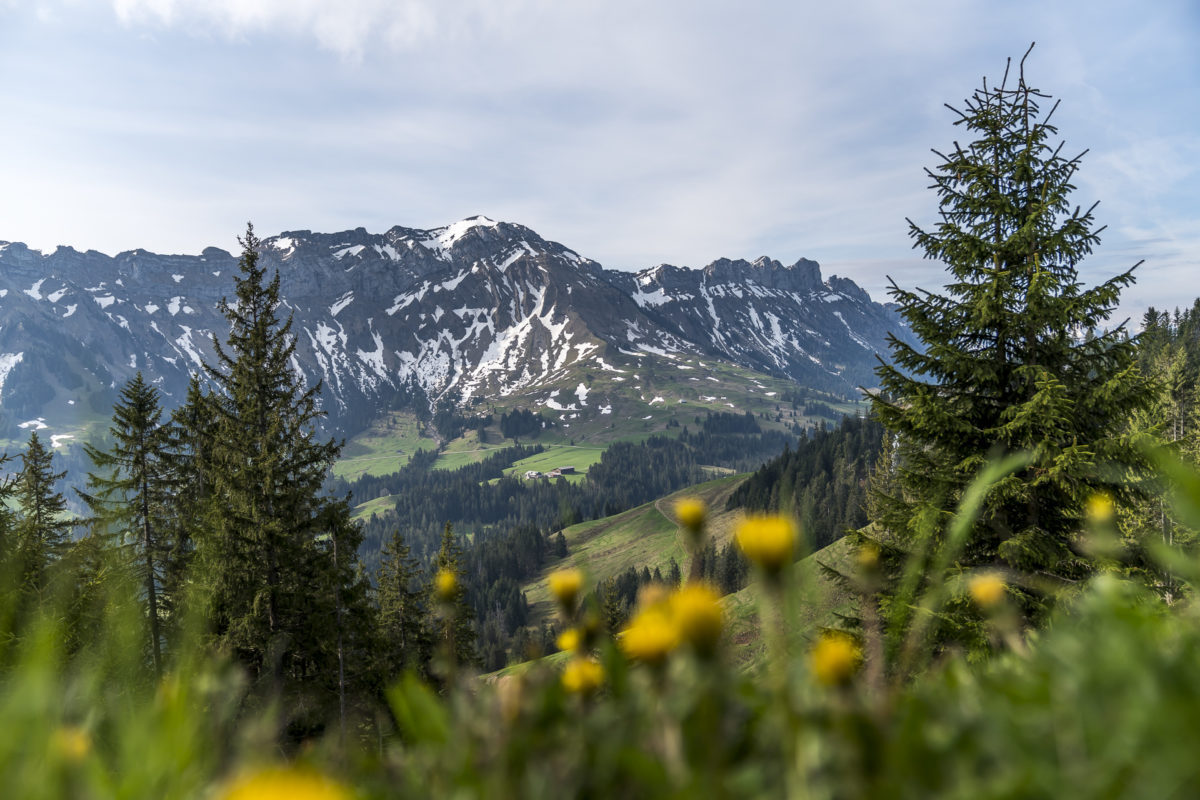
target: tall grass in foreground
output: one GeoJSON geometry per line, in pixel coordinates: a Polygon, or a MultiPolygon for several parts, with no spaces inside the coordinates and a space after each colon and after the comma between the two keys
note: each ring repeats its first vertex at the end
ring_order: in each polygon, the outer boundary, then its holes
{"type": "MultiPolygon", "coordinates": [[[[1170,607],[1116,569],[1101,573],[1062,601],[1044,630],[1028,635],[1013,626],[1004,576],[986,572],[952,583],[932,572],[929,582],[904,582],[910,616],[904,639],[891,649],[867,615],[860,636],[825,631],[811,644],[787,623],[813,587],[801,585],[791,564],[796,531],[785,518],[752,518],[738,531],[739,544],[759,568],[760,624],[768,643],[768,663],[749,675],[733,670],[719,600],[700,582],[647,594],[625,633],[614,639],[603,633],[595,610],[582,601],[583,576],[569,571],[552,576],[568,655],[489,682],[456,673],[443,693],[408,675],[387,692],[388,725],[367,721],[284,753],[271,718],[243,711],[243,678],[230,663],[198,651],[177,653],[164,680],[155,680],[142,652],[140,606],[120,581],[112,588],[97,634],[78,652],[64,653],[62,615],[45,613],[0,646],[0,798],[465,797],[1185,797],[1200,793],[1196,722],[1200,715],[1200,618],[1190,590],[1170,607]],[[973,603],[987,623],[994,649],[987,660],[931,644],[927,634],[952,599],[973,603]]],[[[973,484],[947,537],[934,548],[933,564],[948,567],[987,488],[1013,464],[993,464],[973,484]]],[[[1170,460],[1160,462],[1176,486],[1181,520],[1200,525],[1200,478],[1170,460]]],[[[1185,586],[1200,581],[1200,561],[1161,547],[1155,557],[1185,586]]],[[[680,520],[699,543],[704,531],[703,507],[681,507],[680,520]]],[[[869,592],[873,556],[863,552],[856,580],[869,592]]]]}

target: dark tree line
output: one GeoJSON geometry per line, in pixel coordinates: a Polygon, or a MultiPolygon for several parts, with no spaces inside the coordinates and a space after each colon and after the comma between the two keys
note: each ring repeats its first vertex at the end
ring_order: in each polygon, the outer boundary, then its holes
{"type": "Polygon", "coordinates": [[[809,546],[815,550],[824,547],[844,535],[847,530],[860,528],[867,523],[867,497],[869,476],[882,447],[884,431],[879,423],[870,418],[847,417],[836,427],[820,427],[805,436],[780,456],[760,468],[729,497],[728,507],[764,511],[791,511],[799,520],[809,546]]]}

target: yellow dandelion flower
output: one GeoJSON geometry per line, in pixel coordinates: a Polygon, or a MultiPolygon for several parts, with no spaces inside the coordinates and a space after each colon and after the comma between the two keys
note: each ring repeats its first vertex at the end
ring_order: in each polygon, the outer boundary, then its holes
{"type": "Polygon", "coordinates": [[[748,517],[739,524],[736,533],[737,544],[748,559],[762,568],[769,574],[776,574],[791,562],[798,534],[795,523],[791,518],[781,515],[761,515],[748,517]]]}
{"type": "Polygon", "coordinates": [[[604,679],[604,670],[601,664],[594,659],[577,657],[572,659],[564,669],[561,680],[565,690],[571,693],[586,695],[593,692],[602,686],[604,679]]]}
{"type": "Polygon", "coordinates": [[[582,589],[584,581],[584,577],[582,571],[576,568],[568,568],[552,572],[548,579],[549,588],[551,593],[565,610],[570,612],[574,610],[578,596],[582,589]]]}
{"type": "Polygon", "coordinates": [[[687,497],[676,501],[674,508],[675,514],[680,524],[696,539],[701,536],[707,515],[707,507],[703,500],[693,497],[687,497]]]}
{"type": "Polygon", "coordinates": [[[349,800],[353,796],[344,786],[313,770],[297,767],[272,767],[252,772],[236,779],[218,796],[223,800],[349,800]]]}
{"type": "Polygon", "coordinates": [[[973,601],[981,608],[990,609],[1000,604],[1004,599],[1006,588],[1006,583],[998,573],[989,572],[973,576],[968,582],[968,592],[973,601]]]}
{"type": "Polygon", "coordinates": [[[655,582],[642,585],[638,590],[637,599],[637,607],[643,609],[654,607],[665,607],[669,600],[670,594],[665,585],[655,582]]]}
{"type": "Polygon", "coordinates": [[[1112,521],[1115,511],[1115,505],[1112,495],[1104,490],[1090,496],[1087,502],[1086,512],[1088,520],[1094,525],[1107,525],[1112,521]]]}
{"type": "Polygon", "coordinates": [[[702,654],[712,653],[718,644],[724,625],[724,621],[719,594],[709,585],[702,583],[692,583],[683,587],[670,598],[670,609],[681,638],[702,654]]]}
{"type": "Polygon", "coordinates": [[[621,648],[629,658],[654,665],[662,664],[670,653],[680,645],[680,630],[672,616],[661,603],[639,610],[622,633],[619,642],[621,648]]]}
{"type": "Polygon", "coordinates": [[[443,601],[448,602],[454,600],[458,587],[458,578],[454,571],[443,568],[438,571],[435,578],[435,590],[438,597],[443,601]]]}
{"type": "Polygon", "coordinates": [[[857,564],[861,572],[872,572],[878,567],[880,558],[880,551],[878,546],[872,542],[864,542],[858,549],[856,555],[857,564]]]}
{"type": "Polygon", "coordinates": [[[58,729],[52,734],[51,745],[53,752],[67,762],[77,763],[83,761],[90,752],[92,743],[89,734],[83,729],[74,725],[69,725],[58,729]]]}
{"type": "Polygon", "coordinates": [[[861,661],[861,652],[857,644],[847,635],[835,633],[824,633],[810,652],[810,669],[817,682],[826,686],[833,686],[845,684],[853,677],[861,661]]]}
{"type": "Polygon", "coordinates": [[[574,628],[570,628],[560,633],[556,640],[556,645],[560,651],[573,652],[580,650],[583,644],[583,636],[580,630],[574,628]]]}

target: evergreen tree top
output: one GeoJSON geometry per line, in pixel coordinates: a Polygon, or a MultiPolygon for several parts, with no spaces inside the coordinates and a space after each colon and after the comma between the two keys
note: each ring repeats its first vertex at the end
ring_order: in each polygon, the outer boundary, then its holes
{"type": "Polygon", "coordinates": [[[1095,330],[1116,307],[1121,289],[1133,282],[1133,267],[1092,288],[1082,286],[1076,267],[1099,241],[1091,206],[1072,205],[1073,180],[1084,153],[1067,157],[1051,119],[1057,106],[1025,79],[1026,52],[1014,76],[1010,61],[999,84],[983,83],[955,113],[957,125],[974,137],[966,145],[955,140],[936,167],[926,170],[938,199],[939,222],[926,229],[909,220],[914,247],[946,265],[949,280],[941,293],[892,287],[891,294],[922,344],[918,347],[891,337],[893,363],[877,368],[882,391],[869,397],[881,422],[898,437],[897,478],[875,505],[885,527],[901,538],[951,514],[967,485],[989,457],[1018,452],[1029,454],[1029,466],[1001,482],[992,492],[962,564],[1005,563],[1013,568],[1063,576],[1084,574],[1087,566],[1072,550],[1084,500],[1098,488],[1121,493],[1122,476],[1142,462],[1125,435],[1129,414],[1147,404],[1151,391],[1137,369],[1133,344],[1121,326],[1096,336],[1095,330]]]}

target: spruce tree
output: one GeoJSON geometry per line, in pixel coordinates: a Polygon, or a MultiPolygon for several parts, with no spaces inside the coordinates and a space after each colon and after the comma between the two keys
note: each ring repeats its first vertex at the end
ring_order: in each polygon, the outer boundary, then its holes
{"type": "MultiPolygon", "coordinates": [[[[451,523],[447,522],[444,527],[441,543],[435,562],[435,575],[443,570],[454,575],[455,581],[452,596],[448,601],[444,599],[433,601],[440,605],[444,613],[441,622],[441,645],[456,665],[475,665],[479,661],[473,623],[475,615],[467,601],[462,562],[462,550],[455,536],[451,523]]],[[[432,583],[427,591],[431,596],[437,593],[432,583]]]]}
{"type": "Polygon", "coordinates": [[[377,589],[379,635],[381,640],[380,657],[383,676],[386,680],[394,680],[405,669],[425,670],[430,656],[430,638],[426,623],[429,611],[427,594],[422,582],[423,572],[417,559],[413,555],[398,529],[383,549],[377,589]]]}
{"type": "Polygon", "coordinates": [[[170,443],[168,449],[176,482],[173,513],[170,520],[172,528],[169,538],[172,549],[165,562],[164,591],[170,597],[184,599],[188,585],[188,572],[194,553],[195,541],[203,537],[209,515],[213,508],[212,468],[210,457],[214,415],[210,399],[201,389],[198,375],[192,375],[184,403],[173,411],[167,430],[170,443]]]}
{"type": "MultiPolygon", "coordinates": [[[[1125,479],[1140,462],[1125,429],[1131,413],[1147,404],[1150,393],[1136,366],[1134,347],[1121,326],[1097,335],[1138,265],[1090,289],[1078,281],[1078,265],[1099,241],[1091,208],[1071,207],[1072,182],[1083,154],[1065,158],[1045,95],[1026,83],[1023,58],[1014,80],[1009,68],[998,86],[984,85],[967,100],[955,123],[973,138],[966,146],[955,143],[928,174],[939,200],[940,221],[930,230],[909,221],[914,246],[946,266],[951,278],[943,293],[900,289],[893,281],[890,292],[921,345],[913,345],[893,335],[890,340],[893,362],[876,368],[882,391],[871,395],[874,412],[896,440],[895,484],[875,500],[887,545],[910,549],[914,539],[943,529],[967,485],[988,459],[1015,452],[1028,453],[1029,465],[995,486],[958,562],[961,568],[990,566],[1014,575],[1037,576],[1038,590],[1030,582],[1022,594],[1027,615],[1037,616],[1056,585],[1088,575],[1090,565],[1078,546],[1084,501],[1097,490],[1126,493],[1125,479]]],[[[908,609],[893,607],[892,625],[902,624],[908,609]]]]}
{"type": "Polygon", "coordinates": [[[68,553],[70,541],[69,533],[74,523],[65,516],[66,505],[63,495],[54,488],[66,473],[53,471],[53,452],[43,445],[35,429],[31,434],[26,450],[22,454],[22,468],[16,478],[14,489],[19,515],[14,532],[23,573],[22,586],[36,595],[48,586],[50,567],[68,553]]]}
{"type": "Polygon", "coordinates": [[[346,681],[339,667],[344,651],[339,622],[359,615],[345,605],[361,596],[348,585],[354,581],[359,528],[350,521],[347,503],[322,495],[322,485],[341,445],[317,440],[319,384],[305,389],[290,365],[295,347],[290,318],[279,320],[279,275],[268,278],[259,256],[260,241],[249,226],[242,242],[234,302],[222,300],[221,307],[231,326],[225,345],[213,339],[218,362],[207,369],[217,390],[200,404],[211,419],[211,433],[204,437],[202,461],[206,513],[196,539],[196,555],[209,604],[209,615],[219,644],[232,652],[271,695],[286,691],[297,701],[310,700],[310,710],[346,681]]]}
{"type": "Polygon", "coordinates": [[[85,451],[98,471],[87,475],[89,492],[82,495],[93,515],[93,537],[101,530],[116,538],[118,547],[131,549],[129,561],[141,585],[147,614],[149,650],[156,674],[162,674],[164,622],[177,601],[164,585],[167,575],[173,573],[168,562],[177,551],[171,539],[173,510],[177,486],[167,432],[161,423],[162,411],[158,390],[145,382],[140,371],[121,391],[110,428],[112,446],[106,450],[85,443],[85,451]]]}

